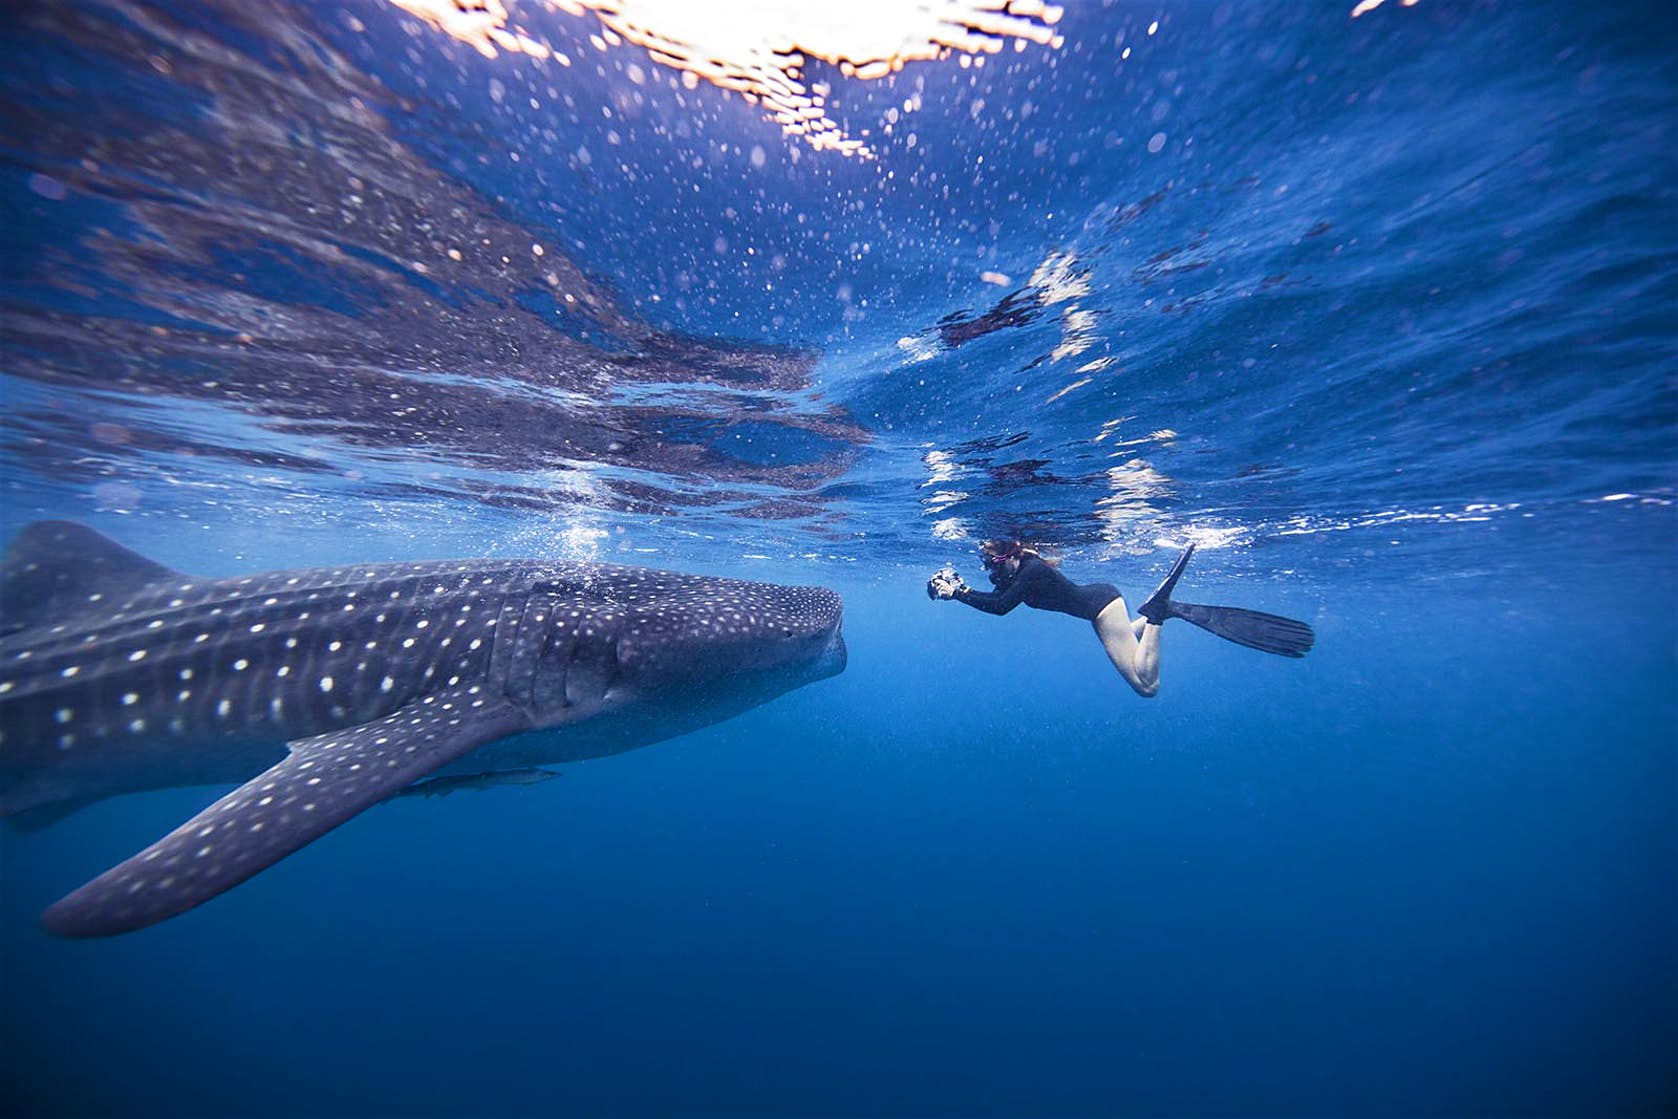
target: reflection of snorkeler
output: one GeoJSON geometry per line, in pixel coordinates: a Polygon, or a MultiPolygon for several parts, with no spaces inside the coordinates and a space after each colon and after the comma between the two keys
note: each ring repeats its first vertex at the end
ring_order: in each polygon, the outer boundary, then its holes
{"type": "Polygon", "coordinates": [[[1080,585],[1072,582],[1038,553],[1019,542],[985,541],[980,553],[996,591],[972,591],[950,567],[928,580],[928,597],[961,601],[990,614],[1003,615],[1019,604],[1067,614],[1091,621],[1110,660],[1133,689],[1146,698],[1157,694],[1159,685],[1160,630],[1166,619],[1179,618],[1233,642],[1282,656],[1302,657],[1314,644],[1314,633],[1307,623],[1246,609],[1177,602],[1169,597],[1195,549],[1192,544],[1179,558],[1157,591],[1139,608],[1137,620],[1131,621],[1121,592],[1106,583],[1080,585]]]}

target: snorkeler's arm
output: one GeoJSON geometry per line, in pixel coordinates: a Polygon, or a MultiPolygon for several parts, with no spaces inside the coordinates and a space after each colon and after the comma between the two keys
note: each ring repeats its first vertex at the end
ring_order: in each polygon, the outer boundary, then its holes
{"type": "Polygon", "coordinates": [[[987,613],[1000,616],[1008,613],[1022,601],[1028,581],[1036,574],[1029,564],[1006,587],[994,592],[977,591],[965,586],[955,591],[954,599],[987,613]]]}

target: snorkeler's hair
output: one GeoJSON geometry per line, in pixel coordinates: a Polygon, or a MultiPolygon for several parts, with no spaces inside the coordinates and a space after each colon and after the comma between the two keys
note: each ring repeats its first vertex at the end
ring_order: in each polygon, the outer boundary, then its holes
{"type": "Polygon", "coordinates": [[[1058,566],[1060,562],[1059,558],[1045,555],[1036,549],[1017,539],[1012,540],[991,539],[982,542],[979,549],[982,560],[987,566],[1010,559],[1022,559],[1026,556],[1033,556],[1053,566],[1058,566]]]}

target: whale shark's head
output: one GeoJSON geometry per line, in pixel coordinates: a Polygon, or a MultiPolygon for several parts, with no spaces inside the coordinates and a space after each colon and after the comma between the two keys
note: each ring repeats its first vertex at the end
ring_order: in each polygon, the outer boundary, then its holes
{"type": "Polygon", "coordinates": [[[741,710],[798,687],[842,672],[846,664],[841,597],[826,588],[782,585],[627,568],[601,568],[578,583],[569,579],[555,586],[554,608],[539,622],[543,638],[534,673],[531,707],[539,723],[560,723],[630,704],[658,703],[691,710],[741,710]]]}

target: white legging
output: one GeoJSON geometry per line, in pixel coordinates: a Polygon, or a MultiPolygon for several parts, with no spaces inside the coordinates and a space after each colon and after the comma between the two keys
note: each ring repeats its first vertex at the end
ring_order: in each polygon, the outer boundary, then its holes
{"type": "Polygon", "coordinates": [[[1145,698],[1157,695],[1159,687],[1160,627],[1140,617],[1132,621],[1122,596],[1116,598],[1097,615],[1092,624],[1109,658],[1117,670],[1137,693],[1145,698]]]}

